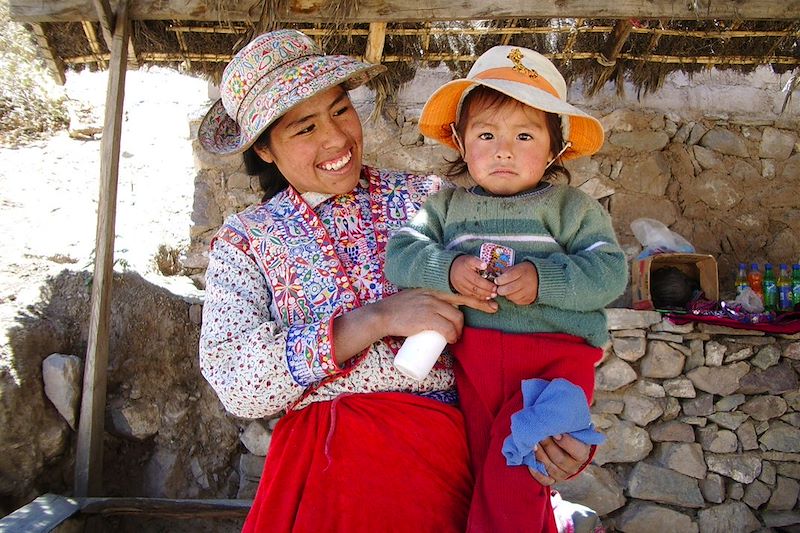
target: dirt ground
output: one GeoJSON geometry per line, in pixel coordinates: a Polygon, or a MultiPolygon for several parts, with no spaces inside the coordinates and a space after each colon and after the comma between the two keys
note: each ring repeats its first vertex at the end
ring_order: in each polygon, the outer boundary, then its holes
{"type": "MultiPolygon", "coordinates": [[[[66,268],[91,270],[96,233],[98,193],[100,138],[79,141],[63,131],[49,139],[14,148],[0,148],[0,235],[4,236],[0,261],[0,327],[0,333],[13,321],[16,313],[37,298],[43,279],[66,268]]],[[[174,71],[155,69],[127,72],[117,205],[115,249],[115,269],[129,268],[149,278],[156,278],[155,254],[162,244],[174,250],[188,246],[195,170],[189,137],[189,117],[197,117],[208,104],[207,81],[182,75],[174,71]]],[[[73,107],[92,108],[98,125],[102,126],[107,79],[106,72],[69,72],[65,89],[73,107]]]]}

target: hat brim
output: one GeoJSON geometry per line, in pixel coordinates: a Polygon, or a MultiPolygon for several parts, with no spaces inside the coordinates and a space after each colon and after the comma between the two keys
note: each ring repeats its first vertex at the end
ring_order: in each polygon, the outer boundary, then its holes
{"type": "Polygon", "coordinates": [[[560,158],[566,160],[594,154],[602,147],[604,140],[604,130],[599,120],[545,91],[519,82],[496,79],[462,79],[448,82],[434,92],[423,108],[419,121],[419,129],[423,135],[455,150],[459,149],[453,142],[450,124],[455,122],[458,109],[465,91],[479,85],[491,88],[528,106],[565,117],[568,121],[568,134],[564,140],[572,143],[560,158]]]}
{"type": "MultiPolygon", "coordinates": [[[[319,61],[321,57],[330,62],[334,68],[329,69],[324,76],[309,78],[299,77],[285,90],[289,102],[278,112],[257,113],[247,119],[250,121],[244,132],[236,120],[228,114],[221,99],[213,104],[201,122],[198,131],[198,139],[202,147],[209,152],[222,155],[241,153],[251,146],[269,126],[291,109],[314,96],[328,89],[340,85],[347,91],[357,88],[386,70],[385,66],[377,64],[370,64],[358,61],[348,56],[312,56],[305,62],[319,61]]],[[[265,94],[270,86],[266,86],[262,90],[265,94]]]]}

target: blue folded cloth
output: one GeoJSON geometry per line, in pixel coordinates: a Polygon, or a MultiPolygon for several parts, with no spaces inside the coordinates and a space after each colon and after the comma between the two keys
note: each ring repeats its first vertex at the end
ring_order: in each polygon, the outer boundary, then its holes
{"type": "Polygon", "coordinates": [[[511,434],[505,439],[502,450],[508,465],[514,466],[524,464],[533,468],[545,475],[548,475],[543,465],[537,461],[533,452],[533,447],[546,437],[567,433],[586,444],[597,445],[604,443],[605,437],[594,429],[585,395],[580,387],[563,378],[558,378],[551,381],[540,379],[522,380],[523,408],[511,416],[511,434]]]}

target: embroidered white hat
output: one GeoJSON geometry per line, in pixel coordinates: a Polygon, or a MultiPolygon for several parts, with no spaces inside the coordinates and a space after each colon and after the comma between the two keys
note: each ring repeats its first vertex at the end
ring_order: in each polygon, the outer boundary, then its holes
{"type": "Polygon", "coordinates": [[[602,147],[604,140],[604,129],[598,120],[566,102],[567,87],[563,76],[547,58],[537,52],[526,48],[510,46],[495,46],[480,56],[464,79],[454,80],[443,85],[426,102],[419,121],[419,129],[423,135],[456,150],[451,125],[457,121],[465,96],[475,87],[481,85],[494,89],[528,106],[559,115],[561,119],[563,139],[568,145],[561,158],[566,160],[596,153],[602,147]]]}
{"type": "Polygon", "coordinates": [[[341,85],[347,90],[354,89],[386,70],[385,66],[365,63],[345,55],[324,55],[313,40],[297,30],[282,29],[260,35],[238,52],[224,70],[220,87],[221,97],[206,114],[198,130],[198,139],[205,149],[212,153],[231,154],[242,152],[252,145],[267,127],[293,107],[306,100],[337,85],[341,85]]]}

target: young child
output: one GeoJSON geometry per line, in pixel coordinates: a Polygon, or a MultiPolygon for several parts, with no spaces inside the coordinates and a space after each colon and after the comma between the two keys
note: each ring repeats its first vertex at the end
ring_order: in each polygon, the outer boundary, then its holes
{"type": "Polygon", "coordinates": [[[524,464],[538,468],[532,447],[546,437],[568,433],[592,445],[601,441],[591,426],[588,408],[594,389],[594,368],[609,337],[603,309],[624,291],[628,279],[625,255],[618,245],[609,215],[598,202],[575,188],[543,181],[559,174],[570,176],[558,161],[594,154],[603,145],[603,128],[597,120],[566,102],[566,82],[552,63],[539,53],[521,47],[497,46],[481,55],[466,78],[446,83],[429,98],[421,114],[420,129],[423,134],[461,153],[447,175],[453,177],[467,169],[476,186],[446,189],[429,198],[411,224],[395,233],[388,244],[386,274],[399,287],[425,287],[497,300],[499,310],[494,315],[463,308],[466,326],[460,342],[452,347],[461,406],[465,416],[475,484],[467,531],[489,532],[556,531],[548,488],[535,482],[526,468],[507,466],[524,464]]]}

